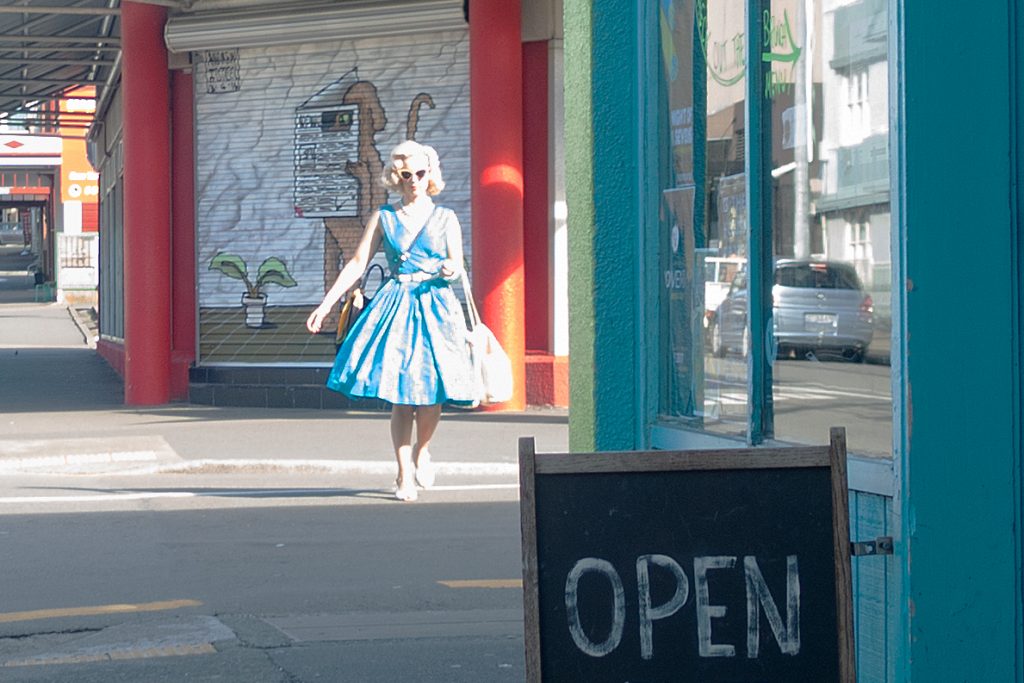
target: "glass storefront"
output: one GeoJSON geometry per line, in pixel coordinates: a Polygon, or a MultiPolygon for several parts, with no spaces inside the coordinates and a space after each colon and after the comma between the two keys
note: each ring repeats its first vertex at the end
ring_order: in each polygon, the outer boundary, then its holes
{"type": "Polygon", "coordinates": [[[890,258],[888,56],[886,3],[879,0],[660,0],[647,25],[657,39],[657,76],[656,115],[647,119],[657,126],[659,295],[658,424],[762,440],[821,444],[831,426],[845,426],[860,439],[850,449],[862,455],[889,457],[892,446],[892,409],[890,360],[892,270],[890,258]],[[760,128],[748,141],[746,101],[754,87],[760,128]],[[746,52],[757,46],[762,70],[751,83],[746,52]],[[749,22],[748,8],[758,8],[757,22],[749,22]],[[748,37],[752,23],[760,29],[755,41],[748,37]]]}

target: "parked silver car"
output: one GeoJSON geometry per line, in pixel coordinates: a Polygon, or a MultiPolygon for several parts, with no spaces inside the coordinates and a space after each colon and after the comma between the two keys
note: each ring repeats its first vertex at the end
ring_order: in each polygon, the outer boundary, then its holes
{"type": "MultiPolygon", "coordinates": [[[[874,315],[872,298],[864,290],[854,268],[849,263],[817,260],[779,260],[775,266],[772,292],[774,340],[778,347],[780,356],[795,350],[798,357],[811,350],[819,355],[822,350],[834,351],[847,360],[861,361],[873,337],[874,315]]],[[[749,353],[750,341],[747,323],[748,305],[747,274],[745,270],[735,277],[728,293],[715,313],[711,331],[711,352],[720,358],[730,351],[736,351],[745,356],[749,353]]]]}

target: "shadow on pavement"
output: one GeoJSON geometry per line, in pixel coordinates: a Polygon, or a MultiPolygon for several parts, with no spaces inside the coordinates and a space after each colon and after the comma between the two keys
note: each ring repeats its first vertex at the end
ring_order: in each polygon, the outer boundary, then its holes
{"type": "Polygon", "coordinates": [[[385,500],[395,500],[394,496],[390,491],[379,488],[368,489],[352,488],[285,488],[260,490],[252,488],[248,489],[187,487],[159,488],[128,488],[118,487],[114,488],[25,486],[21,489],[42,492],[54,492],[59,491],[74,494],[122,495],[179,493],[191,494],[198,497],[247,498],[258,499],[295,498],[369,498],[385,500]]]}
{"type": "Polygon", "coordinates": [[[108,409],[123,406],[123,386],[119,377],[96,352],[83,345],[82,349],[68,348],[0,348],[0,412],[13,413],[108,409]]]}

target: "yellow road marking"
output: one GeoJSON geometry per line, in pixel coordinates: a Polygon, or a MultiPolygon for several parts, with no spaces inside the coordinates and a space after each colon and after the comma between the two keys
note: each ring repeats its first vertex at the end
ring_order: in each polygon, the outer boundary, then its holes
{"type": "Polygon", "coordinates": [[[117,660],[140,659],[158,657],[211,654],[217,652],[211,643],[179,645],[142,649],[129,649],[113,650],[106,653],[82,655],[63,655],[51,657],[42,657],[8,661],[3,663],[3,667],[15,667],[86,663],[117,660]]]}
{"type": "Polygon", "coordinates": [[[450,588],[522,588],[522,579],[486,579],[484,580],[454,580],[439,581],[437,582],[450,588]]]}
{"type": "Polygon", "coordinates": [[[136,604],[117,604],[71,608],[61,608],[5,613],[0,613],[0,623],[7,623],[55,618],[143,612],[159,611],[201,606],[203,602],[185,599],[136,604]]]}

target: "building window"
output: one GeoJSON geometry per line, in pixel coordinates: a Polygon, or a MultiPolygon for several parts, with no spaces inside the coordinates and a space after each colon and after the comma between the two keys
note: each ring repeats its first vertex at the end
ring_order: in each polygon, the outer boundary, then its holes
{"type": "Polygon", "coordinates": [[[855,144],[871,134],[871,103],[869,95],[869,71],[865,66],[860,67],[851,69],[846,78],[846,124],[844,128],[848,137],[845,143],[850,144],[855,144]]]}
{"type": "Polygon", "coordinates": [[[862,281],[870,283],[872,276],[872,259],[870,223],[866,221],[847,222],[848,242],[847,256],[854,266],[862,281]]]}

